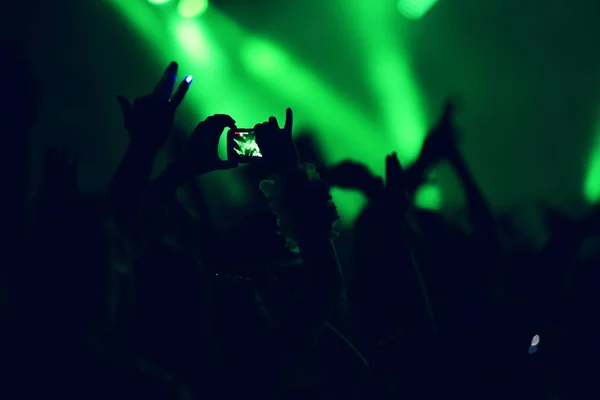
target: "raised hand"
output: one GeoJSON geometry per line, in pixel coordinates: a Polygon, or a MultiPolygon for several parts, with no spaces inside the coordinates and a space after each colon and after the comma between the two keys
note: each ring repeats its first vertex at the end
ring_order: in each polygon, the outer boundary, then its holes
{"type": "Polygon", "coordinates": [[[446,158],[453,157],[457,151],[458,137],[458,130],[455,125],[454,121],[455,109],[455,105],[451,102],[447,102],[440,118],[425,140],[422,147],[421,156],[432,164],[446,158]]]}
{"type": "Polygon", "coordinates": [[[372,198],[383,191],[383,183],[382,179],[373,175],[365,165],[350,161],[345,161],[334,166],[327,171],[327,179],[330,185],[348,189],[356,189],[364,193],[367,197],[372,198]]]}
{"type": "Polygon", "coordinates": [[[118,96],[118,100],[122,110],[125,127],[134,143],[153,151],[158,151],[164,144],[172,128],[176,109],[182,102],[192,81],[191,76],[187,76],[180,84],[174,95],[173,91],[177,77],[178,66],[176,62],[171,62],[161,79],[150,94],[137,99],[132,103],[123,96],[118,96]]]}
{"type": "Polygon", "coordinates": [[[189,172],[195,175],[202,174],[217,170],[221,170],[234,168],[238,165],[234,162],[221,160],[218,155],[218,145],[220,136],[225,128],[235,128],[235,122],[232,117],[224,114],[217,114],[209,117],[198,125],[185,146],[181,157],[181,161],[189,172]]]}
{"type": "Polygon", "coordinates": [[[281,169],[292,168],[298,165],[299,161],[298,153],[292,139],[293,113],[290,107],[286,111],[286,117],[283,129],[280,128],[277,119],[271,116],[267,122],[256,125],[254,128],[257,143],[260,149],[266,164],[275,169],[281,169]]]}
{"type": "Polygon", "coordinates": [[[403,210],[409,205],[409,198],[407,193],[405,172],[398,158],[396,153],[393,153],[386,157],[385,165],[386,169],[385,196],[390,205],[395,208],[400,206],[403,210]]]}

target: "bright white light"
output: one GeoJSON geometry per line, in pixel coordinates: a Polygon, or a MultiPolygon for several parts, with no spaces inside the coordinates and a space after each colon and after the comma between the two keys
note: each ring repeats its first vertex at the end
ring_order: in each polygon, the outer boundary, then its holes
{"type": "Polygon", "coordinates": [[[531,342],[528,352],[530,355],[536,353],[538,349],[538,346],[540,339],[539,335],[536,334],[532,339],[531,342]]]}
{"type": "Polygon", "coordinates": [[[149,3],[154,4],[163,4],[168,2],[171,0],[148,0],[149,3]]]}
{"type": "Polygon", "coordinates": [[[185,79],[185,80],[187,83],[191,83],[193,79],[192,75],[188,75],[185,79]]]}

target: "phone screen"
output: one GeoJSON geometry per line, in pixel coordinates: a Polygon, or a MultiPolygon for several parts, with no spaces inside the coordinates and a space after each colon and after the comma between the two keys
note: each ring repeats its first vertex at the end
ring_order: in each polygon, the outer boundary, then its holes
{"type": "Polygon", "coordinates": [[[257,144],[254,132],[252,129],[235,129],[231,134],[231,143],[233,155],[238,159],[259,158],[263,157],[257,144]]]}

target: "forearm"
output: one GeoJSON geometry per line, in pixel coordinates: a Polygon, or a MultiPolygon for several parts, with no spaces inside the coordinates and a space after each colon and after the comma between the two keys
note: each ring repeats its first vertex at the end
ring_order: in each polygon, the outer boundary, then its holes
{"type": "Polygon", "coordinates": [[[333,204],[329,202],[328,188],[319,180],[310,181],[306,171],[296,170],[276,178],[281,193],[280,220],[291,221],[290,225],[280,226],[286,235],[291,237],[298,247],[302,261],[302,267],[294,283],[295,289],[291,299],[289,318],[284,321],[284,325],[288,325],[288,331],[297,333],[297,339],[301,341],[303,346],[310,346],[317,340],[326,321],[331,316],[338,305],[344,285],[343,278],[336,253],[331,240],[332,226],[337,216],[333,204]]]}
{"type": "Polygon", "coordinates": [[[448,159],[463,187],[468,204],[469,219],[478,238],[482,238],[496,243],[496,236],[494,219],[489,206],[480,189],[472,175],[470,170],[462,156],[457,151],[448,159]]]}
{"type": "Polygon", "coordinates": [[[127,149],[125,154],[110,184],[108,191],[108,197],[111,207],[120,220],[126,219],[134,214],[135,209],[139,206],[142,196],[147,189],[157,152],[147,150],[133,142],[132,142],[127,149]]]}
{"type": "Polygon", "coordinates": [[[154,180],[150,186],[148,200],[153,206],[157,206],[164,207],[175,195],[177,189],[185,184],[191,178],[186,172],[185,166],[178,162],[174,162],[169,165],[161,174],[158,178],[154,180]]]}

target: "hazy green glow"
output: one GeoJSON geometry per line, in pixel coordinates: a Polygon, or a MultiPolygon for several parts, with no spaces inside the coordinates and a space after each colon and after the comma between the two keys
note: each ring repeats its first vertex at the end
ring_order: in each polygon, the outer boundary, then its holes
{"type": "Polygon", "coordinates": [[[415,161],[419,154],[428,127],[421,102],[420,95],[407,59],[401,56],[397,50],[386,48],[373,55],[369,62],[371,71],[370,80],[379,101],[378,107],[382,112],[387,134],[391,135],[397,155],[403,163],[407,165],[415,161]]]}
{"type": "Polygon", "coordinates": [[[169,2],[172,0],[148,0],[149,3],[154,4],[164,4],[169,2]]]}
{"type": "Polygon", "coordinates": [[[587,201],[592,203],[596,203],[600,201],[600,119],[596,125],[594,141],[590,147],[592,150],[588,164],[588,168],[585,179],[584,186],[584,195],[587,201]]]}
{"type": "Polygon", "coordinates": [[[366,197],[361,193],[357,191],[337,188],[332,188],[330,192],[342,221],[343,224],[349,224],[353,222],[367,203],[366,197]]]}
{"type": "Polygon", "coordinates": [[[408,19],[415,20],[420,19],[426,15],[430,10],[439,0],[397,0],[397,8],[401,15],[408,19]]]}
{"type": "MultiPolygon", "coordinates": [[[[240,128],[251,127],[273,115],[282,121],[285,108],[289,106],[295,110],[295,132],[311,126],[317,129],[316,141],[322,148],[326,162],[333,163],[351,158],[365,164],[376,174],[383,175],[385,155],[396,149],[404,162],[414,159],[422,142],[426,124],[419,107],[418,94],[406,58],[391,51],[393,43],[369,49],[365,56],[376,55],[381,63],[372,63],[372,71],[385,77],[375,77],[371,83],[380,99],[383,117],[380,121],[373,121],[365,112],[319,77],[316,72],[293,57],[289,52],[267,39],[254,37],[238,24],[214,8],[209,8],[201,20],[186,19],[175,13],[156,13],[142,0],[121,1],[110,0],[115,7],[151,46],[151,50],[162,65],[174,59],[180,63],[180,72],[193,74],[195,79],[183,105],[183,114],[195,123],[202,117],[218,113],[227,113],[233,116],[240,128]],[[240,58],[241,66],[236,63],[236,57],[240,58]]],[[[207,178],[218,203],[243,203],[247,183],[232,171],[207,178]]],[[[352,222],[365,203],[364,197],[358,193],[335,189],[332,194],[345,224],[352,222]]],[[[425,188],[418,196],[420,203],[434,205],[439,198],[431,188],[425,188]]],[[[225,140],[221,140],[219,151],[222,156],[226,155],[225,140]]],[[[390,35],[386,30],[376,37],[390,35]]]]}
{"type": "MultiPolygon", "coordinates": [[[[247,39],[241,49],[242,61],[246,68],[264,84],[300,109],[296,114],[302,119],[313,121],[317,129],[323,130],[317,139],[324,148],[325,156],[329,162],[337,162],[350,157],[358,157],[369,163],[384,164],[374,153],[383,152],[387,144],[375,135],[368,135],[369,132],[376,132],[380,130],[373,122],[362,116],[364,112],[346,100],[308,68],[293,58],[290,54],[267,39],[253,37],[247,39]]],[[[373,166],[381,171],[383,167],[373,166]]]]}
{"type": "MultiPolygon", "coordinates": [[[[413,162],[418,156],[429,125],[422,98],[415,75],[412,69],[410,55],[404,50],[407,46],[398,31],[403,32],[402,27],[397,26],[397,21],[385,3],[360,2],[349,8],[350,13],[345,21],[349,31],[365,54],[364,61],[368,79],[374,93],[378,109],[381,113],[380,118],[385,127],[385,133],[393,144],[389,152],[396,151],[402,163],[406,166],[413,162]],[[379,21],[375,25],[372,21],[379,21]]],[[[436,209],[441,208],[442,198],[439,188],[433,184],[419,189],[415,199],[416,205],[423,208],[436,209]]],[[[416,4],[418,0],[412,0],[416,4]]]]}
{"type": "Polygon", "coordinates": [[[209,4],[208,0],[179,0],[178,7],[178,14],[184,18],[194,18],[201,15],[207,11],[209,4]]]}
{"type": "Polygon", "coordinates": [[[421,186],[415,195],[415,203],[418,207],[426,209],[435,210],[439,210],[443,204],[442,199],[442,195],[439,187],[431,184],[426,184],[421,186]]]}
{"type": "MultiPolygon", "coordinates": [[[[151,8],[139,1],[129,1],[109,0],[115,8],[141,35],[146,42],[150,43],[154,47],[158,46],[157,40],[162,40],[161,34],[164,32],[164,27],[160,18],[153,12],[151,8]]],[[[154,51],[152,54],[156,54],[154,51]]]]}
{"type": "Polygon", "coordinates": [[[187,53],[194,63],[195,66],[200,65],[206,67],[210,66],[211,57],[209,44],[206,39],[205,35],[202,33],[200,25],[194,21],[184,20],[178,20],[175,24],[175,29],[174,29],[176,37],[183,50],[187,53]]]}
{"type": "MultiPolygon", "coordinates": [[[[208,114],[224,113],[230,110],[223,102],[217,103],[211,94],[221,92],[214,79],[205,79],[206,76],[219,77],[219,71],[227,69],[225,59],[219,51],[218,46],[211,46],[206,34],[207,29],[202,24],[180,18],[172,18],[169,25],[143,1],[130,1],[110,0],[115,9],[141,34],[143,40],[150,45],[150,53],[155,56],[158,64],[162,66],[173,60],[178,60],[181,73],[192,73],[196,78],[181,107],[183,113],[192,123],[187,125],[193,125],[208,114]],[[197,47],[192,47],[193,43],[206,45],[200,52],[197,47]],[[212,107],[205,107],[206,104],[224,107],[218,110],[212,107]],[[194,29],[189,24],[196,24],[194,29]],[[169,27],[173,33],[169,35],[169,27]],[[182,38],[176,36],[181,34],[182,38]]],[[[217,178],[207,177],[213,194],[217,201],[224,201],[236,204],[243,202],[245,190],[245,183],[230,174],[222,174],[217,178]]],[[[149,82],[150,88],[155,83],[149,82]]]]}
{"type": "MultiPolygon", "coordinates": [[[[350,158],[364,163],[375,172],[381,174],[383,170],[383,160],[390,145],[380,133],[382,129],[363,116],[364,111],[354,105],[339,94],[307,67],[269,40],[255,37],[249,38],[242,48],[242,61],[248,70],[275,92],[290,102],[297,114],[313,122],[320,131],[317,140],[322,149],[327,162],[334,163],[350,158]]],[[[338,190],[332,193],[344,222],[351,223],[365,204],[361,197],[347,191],[338,190]]]]}

